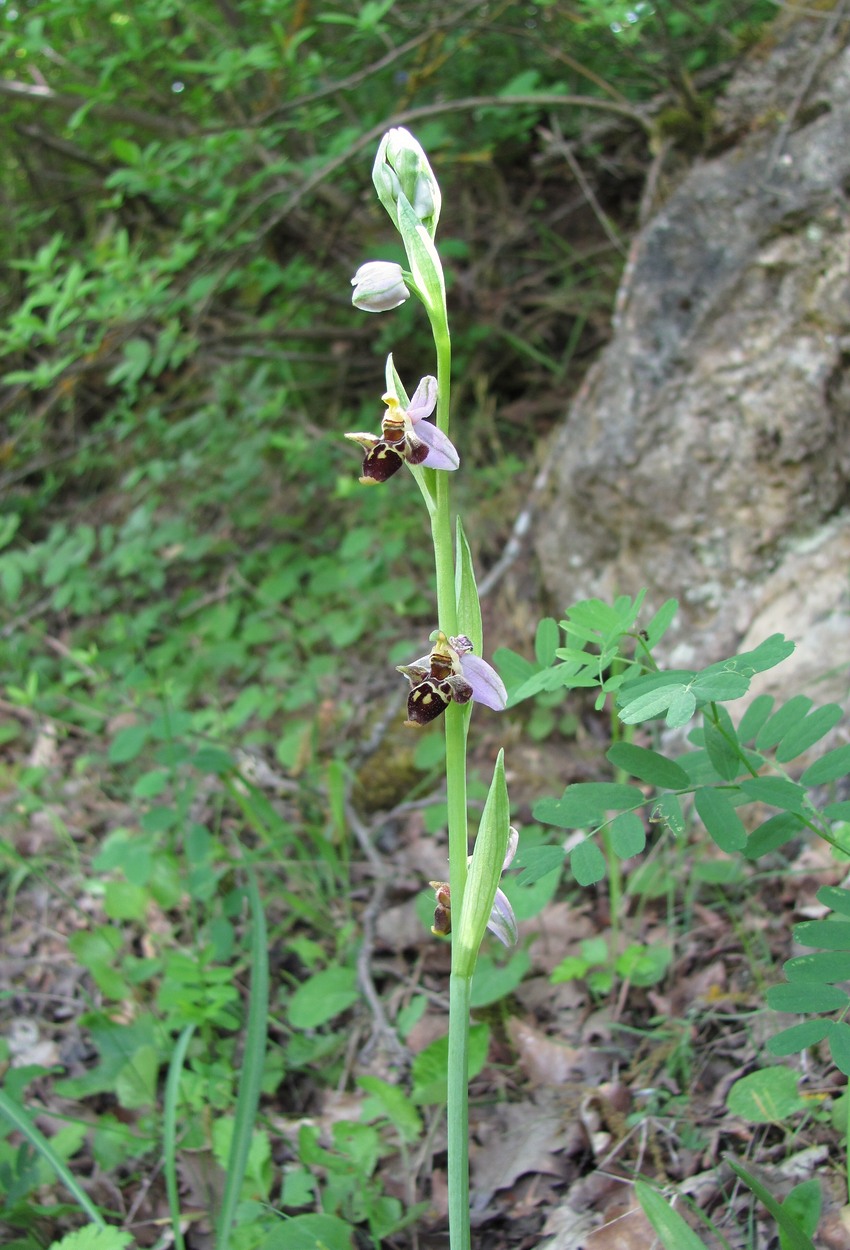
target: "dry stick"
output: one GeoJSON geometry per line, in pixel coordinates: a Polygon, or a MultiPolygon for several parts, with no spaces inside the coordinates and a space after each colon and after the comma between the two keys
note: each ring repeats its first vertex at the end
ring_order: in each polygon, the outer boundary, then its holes
{"type": "Polygon", "coordinates": [[[502,555],[481,581],[478,588],[480,598],[486,597],[522,552],[531,524],[535,508],[548,481],[552,466],[552,457],[547,455],[533,482],[525,505],[518,515],[502,555]]]}
{"type": "MultiPolygon", "coordinates": [[[[25,102],[60,108],[64,111],[74,113],[82,107],[85,98],[77,95],[60,93],[43,84],[31,84],[0,77],[0,93],[25,102]]],[[[190,132],[185,126],[172,120],[167,115],[153,115],[137,108],[112,105],[97,105],[97,114],[109,120],[129,123],[152,131],[170,135],[185,135],[190,132]]]]}
{"type": "Polygon", "coordinates": [[[341,79],[293,100],[283,102],[251,119],[250,126],[261,126],[298,108],[335,94],[349,91],[370,77],[382,71],[429,39],[444,26],[456,25],[469,12],[479,8],[481,0],[470,0],[467,5],[452,13],[450,17],[429,25],[427,30],[420,32],[403,44],[393,48],[372,64],[341,79]]]}
{"type": "Polygon", "coordinates": [[[549,145],[551,151],[563,157],[571,171],[593,213],[610,242],[621,255],[627,255],[627,249],[616,230],[611,220],[602,207],[575,156],[573,143],[566,142],[559,126],[556,121],[551,131],[540,126],[539,132],[549,145]]]}
{"type": "Polygon", "coordinates": [[[811,86],[812,82],[826,55],[829,44],[840,21],[847,11],[848,0],[840,0],[833,11],[802,77],[799,87],[792,102],[786,111],[786,115],[776,137],[761,181],[763,185],[767,184],[784,147],[796,117],[811,86]]]}
{"type": "Polygon", "coordinates": [[[343,801],[346,819],[365,855],[375,869],[371,898],[361,915],[361,941],[357,959],[358,983],[372,1013],[373,1022],[371,1034],[361,1051],[361,1059],[366,1060],[379,1044],[396,1063],[407,1063],[409,1055],[387,1018],[382,1002],[375,986],[371,968],[378,918],[382,912],[390,876],[389,870],[374,848],[373,837],[387,819],[386,815],[369,830],[360,819],[348,795],[343,801]]]}

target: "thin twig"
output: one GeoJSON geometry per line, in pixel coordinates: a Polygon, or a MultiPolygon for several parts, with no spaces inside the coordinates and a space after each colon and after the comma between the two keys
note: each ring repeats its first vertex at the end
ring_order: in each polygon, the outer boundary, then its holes
{"type": "Polygon", "coordinates": [[[824,60],[830,43],[839,23],[847,11],[848,0],[840,0],[833,11],[823,31],[813,54],[809,60],[793,100],[785,111],[785,115],[769,155],[765,171],[762,176],[762,185],[767,184],[779,159],[800,109],[809,91],[815,76],[824,60]]]}
{"type": "Polygon", "coordinates": [[[593,213],[612,245],[623,255],[627,255],[627,249],[616,230],[613,223],[600,204],[593,189],[575,157],[574,144],[566,141],[557,121],[553,121],[552,130],[541,127],[537,131],[549,146],[549,151],[563,157],[571,171],[593,213]]]}
{"type": "Polygon", "coordinates": [[[484,598],[492,590],[523,551],[534,513],[540,497],[547,484],[552,467],[552,457],[547,455],[533,482],[525,504],[515,520],[514,525],[502,555],[482,580],[479,586],[479,597],[484,598]]]}
{"type": "MultiPolygon", "coordinates": [[[[77,112],[82,106],[85,97],[57,92],[45,84],[31,84],[0,77],[0,95],[6,95],[23,102],[58,108],[71,113],[77,112]]],[[[125,122],[156,132],[172,135],[184,135],[188,133],[185,125],[164,115],[152,115],[142,110],[126,106],[106,105],[98,103],[94,106],[98,115],[109,120],[125,122]]]]}

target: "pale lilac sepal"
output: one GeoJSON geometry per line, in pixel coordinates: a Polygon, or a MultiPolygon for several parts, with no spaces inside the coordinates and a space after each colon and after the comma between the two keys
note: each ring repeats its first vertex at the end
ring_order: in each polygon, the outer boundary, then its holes
{"type": "Polygon", "coordinates": [[[427,417],[433,412],[437,401],[437,381],[435,377],[428,375],[421,379],[407,409],[408,415],[414,424],[427,417]]]}
{"type": "Polygon", "coordinates": [[[470,654],[461,656],[461,666],[465,677],[472,687],[474,700],[496,711],[501,711],[506,708],[507,694],[504,684],[495,669],[480,657],[470,654]]]}
{"type": "Polygon", "coordinates": [[[428,447],[428,454],[421,464],[427,467],[449,471],[456,470],[459,466],[459,454],[450,439],[432,422],[420,420],[415,427],[416,436],[428,447]]]}
{"type": "Polygon", "coordinates": [[[514,826],[509,826],[509,837],[502,869],[502,873],[510,866],[515,856],[518,845],[519,832],[514,826]]]}
{"type": "Polygon", "coordinates": [[[518,939],[518,931],[516,919],[511,905],[503,891],[499,888],[496,893],[493,906],[487,927],[504,945],[509,946],[515,945],[518,939]]]}

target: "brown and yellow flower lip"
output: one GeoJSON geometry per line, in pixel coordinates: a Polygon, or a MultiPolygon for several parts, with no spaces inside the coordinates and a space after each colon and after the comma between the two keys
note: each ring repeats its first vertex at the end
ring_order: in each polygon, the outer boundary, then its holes
{"type": "Polygon", "coordinates": [[[449,638],[441,631],[434,631],[431,652],[409,665],[397,666],[398,671],[408,678],[411,688],[408,698],[408,718],[405,724],[414,727],[421,727],[438,718],[452,701],[462,705],[474,700],[494,710],[504,710],[507,699],[505,688],[498,674],[487,662],[471,653],[472,644],[465,635],[449,638]]]}
{"type": "Polygon", "coordinates": [[[435,408],[437,399],[437,381],[429,375],[421,379],[407,409],[403,408],[396,396],[388,391],[382,398],[388,409],[382,419],[380,436],[365,432],[348,432],[345,437],[360,444],[365,452],[360,483],[368,485],[382,483],[398,472],[404,463],[453,472],[459,467],[459,456],[449,438],[428,418],[435,408]]]}

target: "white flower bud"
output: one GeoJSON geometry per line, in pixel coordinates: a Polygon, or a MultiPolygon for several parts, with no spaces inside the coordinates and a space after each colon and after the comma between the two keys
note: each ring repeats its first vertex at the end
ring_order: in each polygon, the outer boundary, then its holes
{"type": "Polygon", "coordinates": [[[352,303],[363,311],[380,312],[391,310],[399,306],[409,298],[410,292],[403,279],[401,266],[392,262],[372,261],[360,266],[351,282],[354,289],[352,303]]]}

